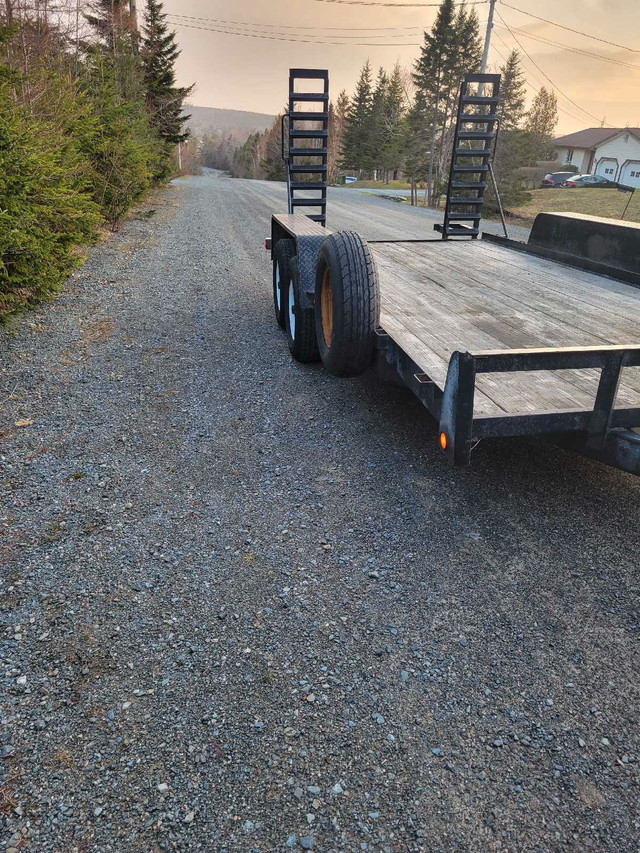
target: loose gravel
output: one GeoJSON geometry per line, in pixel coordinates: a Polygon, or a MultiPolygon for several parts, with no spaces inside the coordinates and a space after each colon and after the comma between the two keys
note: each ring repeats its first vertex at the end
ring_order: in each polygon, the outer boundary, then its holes
{"type": "MultiPolygon", "coordinates": [[[[437,449],[435,423],[410,395],[369,375],[344,382],[292,361],[271,310],[270,264],[262,248],[271,207],[282,208],[282,189],[207,174],[161,191],[120,233],[94,251],[60,297],[1,332],[0,519],[2,682],[0,849],[12,853],[155,853],[159,851],[392,851],[536,853],[638,853],[638,627],[639,480],[537,441],[483,441],[468,471],[452,470],[437,449]]],[[[331,226],[345,227],[358,218],[380,231],[391,210],[361,196],[335,206],[331,226]]]]}

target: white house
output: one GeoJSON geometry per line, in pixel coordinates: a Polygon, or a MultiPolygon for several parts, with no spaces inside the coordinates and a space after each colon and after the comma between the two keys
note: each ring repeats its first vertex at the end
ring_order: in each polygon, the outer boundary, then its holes
{"type": "Polygon", "coordinates": [[[558,161],[563,165],[571,163],[577,167],[579,174],[597,174],[630,186],[640,187],[640,128],[599,128],[590,128],[557,138],[555,143],[558,161]]]}

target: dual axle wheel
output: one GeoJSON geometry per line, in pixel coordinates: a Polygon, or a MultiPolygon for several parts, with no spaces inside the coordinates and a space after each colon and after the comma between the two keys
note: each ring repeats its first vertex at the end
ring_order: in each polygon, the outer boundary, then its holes
{"type": "Polygon", "coordinates": [[[274,305],[278,323],[286,329],[290,351],[298,361],[307,362],[321,359],[326,370],[333,375],[345,377],[359,375],[369,366],[373,355],[375,330],[379,324],[379,290],[376,270],[367,245],[355,232],[344,231],[332,234],[325,239],[319,250],[316,269],[315,286],[311,305],[302,290],[298,259],[295,255],[295,241],[286,239],[279,240],[274,249],[274,305]]]}

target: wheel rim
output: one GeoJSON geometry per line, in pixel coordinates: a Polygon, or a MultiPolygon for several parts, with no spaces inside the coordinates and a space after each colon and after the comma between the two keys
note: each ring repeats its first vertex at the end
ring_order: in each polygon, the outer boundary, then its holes
{"type": "Polygon", "coordinates": [[[281,308],[281,294],[280,281],[279,264],[276,263],[275,268],[275,293],[276,305],[279,312],[281,308]]]}
{"type": "Polygon", "coordinates": [[[326,268],[323,274],[321,292],[321,320],[324,340],[327,347],[331,347],[333,323],[333,306],[331,282],[330,271],[326,268]]]}
{"type": "Polygon", "coordinates": [[[295,307],[294,290],[293,281],[290,280],[288,294],[288,303],[289,321],[291,338],[295,341],[295,334],[296,320],[294,311],[295,307]]]}

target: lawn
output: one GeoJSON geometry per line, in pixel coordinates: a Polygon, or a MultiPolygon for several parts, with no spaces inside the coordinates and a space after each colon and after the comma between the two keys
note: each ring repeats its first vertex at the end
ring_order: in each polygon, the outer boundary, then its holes
{"type": "Polygon", "coordinates": [[[410,189],[410,184],[405,181],[395,180],[390,180],[387,184],[383,181],[363,180],[359,180],[345,186],[363,189],[376,189],[380,190],[391,189],[410,189]]]}
{"type": "MultiPolygon", "coordinates": [[[[509,212],[525,219],[532,223],[539,212],[571,212],[611,218],[619,220],[631,196],[627,193],[621,193],[613,189],[540,189],[532,191],[530,201],[516,208],[508,206],[509,212]]],[[[640,222],[640,188],[633,196],[625,217],[626,221],[640,222]]]]}
{"type": "MultiPolygon", "coordinates": [[[[571,212],[611,218],[619,220],[630,197],[629,193],[620,193],[615,188],[605,189],[561,189],[539,189],[530,191],[531,200],[518,207],[505,205],[507,215],[512,214],[513,221],[525,225],[531,225],[539,212],[571,212]]],[[[389,189],[409,189],[409,184],[403,181],[391,181],[387,184],[381,181],[363,180],[346,186],[364,189],[370,189],[382,192],[389,189]]],[[[625,216],[625,221],[640,222],[640,187],[633,196],[625,216]]],[[[486,212],[489,219],[498,219],[498,214],[486,212]]],[[[422,203],[425,189],[419,189],[420,203],[422,203]]]]}

